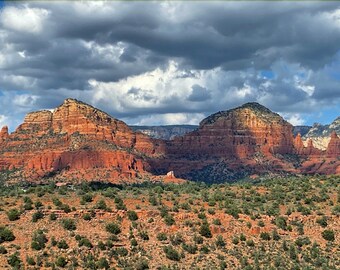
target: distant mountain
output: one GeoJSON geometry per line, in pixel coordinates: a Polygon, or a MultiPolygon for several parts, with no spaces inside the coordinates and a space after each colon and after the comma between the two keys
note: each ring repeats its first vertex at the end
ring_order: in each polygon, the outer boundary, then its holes
{"type": "Polygon", "coordinates": [[[293,131],[294,136],[298,135],[300,133],[301,136],[303,136],[309,132],[309,130],[313,127],[311,126],[294,126],[293,131]]]}
{"type": "Polygon", "coordinates": [[[130,126],[130,129],[131,128],[135,131],[141,132],[153,138],[167,140],[171,140],[175,138],[177,136],[181,136],[198,128],[198,126],[196,125],[164,125],[162,126],[130,126]]]}
{"type": "Polygon", "coordinates": [[[307,133],[303,135],[301,134],[302,138],[305,142],[309,139],[313,140],[313,145],[318,148],[324,150],[326,149],[328,145],[330,140],[331,134],[334,130],[337,134],[340,134],[340,117],[338,117],[329,125],[322,125],[318,123],[316,123],[311,127],[307,133]]]}

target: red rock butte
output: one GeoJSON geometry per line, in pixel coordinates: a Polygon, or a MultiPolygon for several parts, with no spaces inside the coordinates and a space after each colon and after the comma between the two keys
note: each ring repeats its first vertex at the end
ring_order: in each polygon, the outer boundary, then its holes
{"type": "Polygon", "coordinates": [[[74,99],[67,99],[55,110],[44,110],[27,114],[23,123],[10,135],[6,126],[2,128],[0,134],[0,170],[10,171],[12,180],[43,181],[50,178],[69,181],[90,180],[118,183],[125,182],[137,182],[150,179],[155,175],[163,175],[172,170],[177,176],[188,179],[209,181],[210,179],[231,180],[250,175],[272,173],[308,173],[339,174],[340,140],[336,133],[332,133],[330,142],[326,151],[319,150],[310,143],[304,148],[300,135],[293,137],[292,126],[279,115],[257,103],[248,103],[234,109],[216,113],[202,120],[198,129],[183,136],[170,141],[153,139],[141,133],[132,131],[125,123],[96,108],[74,99]]]}

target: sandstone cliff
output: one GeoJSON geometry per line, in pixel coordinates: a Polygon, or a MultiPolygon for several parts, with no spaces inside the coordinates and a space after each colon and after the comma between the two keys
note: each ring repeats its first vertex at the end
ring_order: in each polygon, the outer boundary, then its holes
{"type": "Polygon", "coordinates": [[[175,138],[170,150],[175,153],[184,151],[199,155],[203,154],[220,157],[229,157],[244,158],[249,157],[259,152],[265,155],[292,153],[294,147],[292,131],[292,125],[287,122],[277,114],[272,112],[263,106],[257,103],[248,103],[235,109],[216,113],[201,121],[200,125],[198,130],[187,134],[179,138],[175,138]]]}
{"type": "Polygon", "coordinates": [[[8,135],[7,129],[3,128],[1,134],[0,155],[0,168],[8,170],[17,169],[22,169],[22,177],[31,178],[47,177],[53,175],[71,175],[75,178],[93,179],[104,178],[113,181],[122,178],[135,178],[145,173],[148,165],[143,160],[144,155],[156,155],[157,144],[153,142],[144,134],[133,132],[126,124],[91,106],[73,99],[66,99],[63,104],[53,111],[40,111],[27,114],[23,122],[12,134],[8,135]]]}
{"type": "Polygon", "coordinates": [[[2,127],[2,128],[0,132],[0,142],[5,141],[7,139],[8,139],[9,134],[8,132],[8,128],[9,127],[6,126],[2,127]]]}
{"type": "Polygon", "coordinates": [[[49,178],[60,178],[72,181],[83,180],[109,181],[116,183],[124,181],[133,182],[152,177],[151,173],[155,175],[164,175],[172,170],[176,176],[188,179],[207,181],[231,181],[248,176],[272,173],[277,174],[315,173],[332,174],[340,174],[340,160],[339,139],[336,133],[332,133],[327,151],[316,149],[311,139],[305,146],[299,133],[294,139],[291,125],[277,114],[257,103],[249,103],[234,109],[213,114],[202,121],[197,129],[182,136],[178,136],[171,140],[157,140],[139,132],[135,132],[123,122],[85,103],[72,99],[66,99],[59,107],[52,111],[45,110],[27,114],[23,122],[13,133],[9,134],[7,127],[2,128],[0,135],[0,170],[14,172],[17,180],[31,180],[49,178]]]}

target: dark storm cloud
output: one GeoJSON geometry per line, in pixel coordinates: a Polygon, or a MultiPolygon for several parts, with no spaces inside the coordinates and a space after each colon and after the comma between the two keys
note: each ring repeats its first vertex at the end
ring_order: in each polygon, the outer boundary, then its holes
{"type": "MultiPolygon", "coordinates": [[[[340,68],[333,62],[339,62],[340,36],[339,2],[288,3],[284,2],[174,2],[133,2],[33,2],[7,4],[0,15],[0,91],[13,91],[12,98],[21,90],[35,97],[31,103],[21,97],[20,101],[32,109],[51,108],[61,103],[62,99],[71,96],[99,105],[113,115],[128,117],[158,113],[208,113],[229,108],[248,101],[258,101],[277,111],[295,113],[311,111],[311,104],[340,104],[339,79],[328,74],[338,72],[340,68]],[[161,87],[157,82],[153,84],[154,89],[129,84],[125,92],[120,88],[124,84],[110,85],[158,69],[166,72],[170,61],[175,61],[177,70],[170,79],[161,74],[159,80],[178,80],[176,84],[161,87]],[[262,69],[273,71],[274,78],[264,78],[261,74],[262,69]],[[101,91],[112,97],[112,103],[105,97],[96,94],[101,91]],[[297,72],[307,73],[306,78],[295,78],[297,72]],[[170,87],[181,89],[183,93],[170,91],[170,87]],[[106,83],[107,85],[92,86],[97,83],[106,83]],[[24,10],[32,11],[28,16],[24,10]]],[[[4,109],[0,109],[0,115],[5,113],[4,109]]]]}
{"type": "Polygon", "coordinates": [[[201,102],[210,100],[211,99],[211,95],[210,91],[203,87],[195,84],[195,85],[192,86],[192,91],[189,97],[188,98],[189,101],[197,102],[201,102]]]}

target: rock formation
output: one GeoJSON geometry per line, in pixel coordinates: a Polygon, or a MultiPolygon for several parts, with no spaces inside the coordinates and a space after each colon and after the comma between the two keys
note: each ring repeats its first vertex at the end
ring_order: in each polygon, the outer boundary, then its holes
{"type": "Polygon", "coordinates": [[[304,148],[305,148],[303,143],[302,138],[300,133],[298,133],[295,138],[294,141],[294,146],[296,150],[296,153],[300,155],[303,155],[304,153],[304,148]]]}
{"type": "Polygon", "coordinates": [[[292,125],[287,122],[277,114],[272,112],[263,106],[257,103],[248,103],[235,109],[216,113],[208,117],[201,122],[198,130],[187,134],[182,137],[174,139],[173,147],[169,149],[175,153],[183,151],[191,154],[202,155],[207,155],[221,157],[228,157],[245,158],[253,155],[259,152],[265,155],[282,154],[291,153],[294,149],[292,130],[292,125]]]}
{"type": "Polygon", "coordinates": [[[338,117],[329,125],[322,125],[317,123],[313,125],[309,131],[303,136],[303,140],[306,146],[307,144],[308,139],[314,140],[313,141],[313,145],[317,148],[322,150],[326,150],[329,143],[332,132],[334,131],[338,134],[340,134],[340,117],[338,117]]]}
{"type": "Polygon", "coordinates": [[[147,165],[143,160],[144,155],[157,155],[157,144],[144,134],[133,132],[126,124],[91,106],[73,99],[66,99],[63,104],[53,111],[40,111],[27,114],[22,124],[9,136],[6,128],[1,131],[1,140],[7,139],[7,143],[0,146],[0,168],[5,170],[16,168],[22,169],[22,176],[27,178],[44,177],[58,174],[65,175],[71,175],[75,178],[96,179],[102,177],[112,180],[116,178],[134,178],[146,172],[147,165]]]}
{"type": "Polygon", "coordinates": [[[66,99],[57,109],[28,113],[24,121],[13,133],[9,134],[7,127],[2,128],[0,135],[0,170],[15,172],[16,179],[23,180],[43,179],[52,177],[56,179],[109,181],[116,183],[123,181],[139,181],[144,178],[152,178],[151,173],[158,175],[173,171],[173,175],[188,179],[208,181],[218,181],[233,180],[254,174],[258,175],[270,173],[340,173],[339,148],[339,137],[333,132],[326,152],[314,147],[311,139],[306,148],[299,133],[294,139],[291,125],[277,114],[257,103],[249,103],[234,109],[213,114],[202,121],[198,129],[168,141],[153,139],[139,132],[135,132],[123,122],[85,103],[72,99],[66,99]]]}
{"type": "Polygon", "coordinates": [[[340,156],[340,139],[335,131],[333,131],[331,135],[331,138],[326,151],[328,157],[339,158],[340,156]]]}
{"type": "Polygon", "coordinates": [[[2,127],[2,128],[0,132],[0,142],[3,142],[4,141],[9,137],[8,128],[9,127],[6,126],[2,127]]]}

